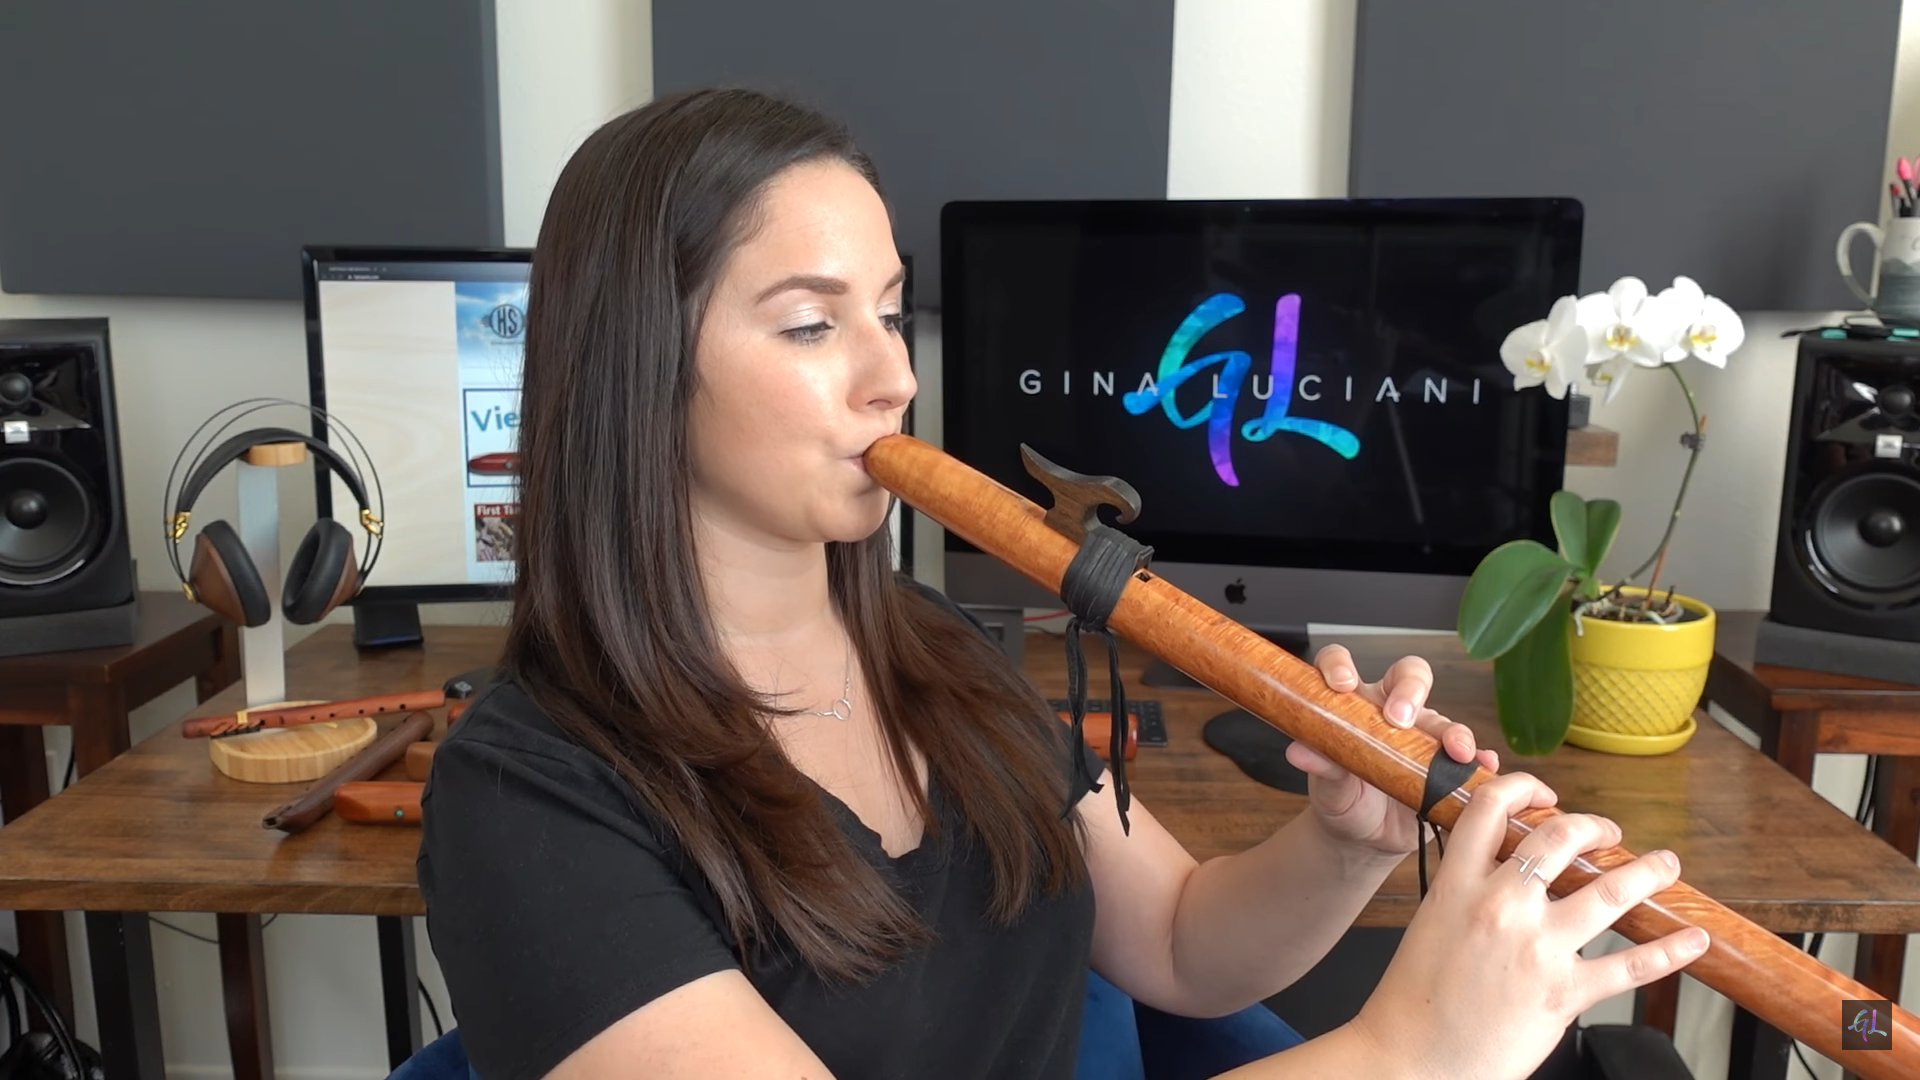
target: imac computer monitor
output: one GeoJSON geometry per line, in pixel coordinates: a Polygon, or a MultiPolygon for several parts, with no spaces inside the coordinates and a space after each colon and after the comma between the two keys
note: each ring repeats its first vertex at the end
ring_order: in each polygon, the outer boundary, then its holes
{"type": "MultiPolygon", "coordinates": [[[[1569,407],[1538,389],[1516,392],[1498,350],[1510,329],[1546,316],[1555,298],[1577,290],[1582,206],[1569,198],[1468,200],[965,202],[947,204],[942,215],[944,449],[1043,505],[1046,491],[1022,467],[1022,443],[1069,470],[1123,478],[1141,494],[1142,512],[1124,531],[1152,547],[1155,572],[1242,623],[1294,645],[1310,622],[1452,629],[1467,577],[1487,551],[1517,537],[1552,542],[1548,499],[1562,484],[1569,407]]],[[[945,588],[956,601],[987,606],[1057,606],[1059,600],[949,532],[945,552],[945,588]]]]}
{"type": "MultiPolygon", "coordinates": [[[[366,588],[355,602],[357,626],[367,606],[504,598],[513,578],[512,541],[517,502],[514,469],[530,252],[522,250],[441,250],[308,247],[303,253],[311,402],[353,431],[376,468],[385,494],[384,546],[366,588]]],[[[337,478],[316,468],[318,512],[341,522],[360,537],[354,500],[337,478]]],[[[335,442],[323,424],[315,422],[314,435],[335,442]]]]}

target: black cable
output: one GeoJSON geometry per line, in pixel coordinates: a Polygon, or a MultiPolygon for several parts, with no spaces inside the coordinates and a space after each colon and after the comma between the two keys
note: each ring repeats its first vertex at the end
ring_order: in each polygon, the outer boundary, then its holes
{"type": "MultiPolygon", "coordinates": [[[[1853,818],[1864,827],[1873,819],[1873,796],[1877,781],[1878,755],[1868,755],[1862,789],[1853,818]]],[[[1805,951],[1817,960],[1826,935],[1822,932],[1811,935],[1805,951]]],[[[1810,1078],[1816,1075],[1802,1052],[1800,1043],[1796,1040],[1791,1043],[1796,1057],[1810,1078]]]]}
{"type": "MultiPolygon", "coordinates": [[[[416,977],[417,989],[423,1000],[434,1027],[437,1038],[445,1036],[445,1030],[435,1002],[423,979],[416,977]]],[[[149,919],[155,924],[187,937],[209,944],[218,945],[219,941],[164,921],[149,914],[149,919]]],[[[268,917],[262,925],[263,930],[279,917],[277,913],[268,917]]]]}
{"type": "Polygon", "coordinates": [[[63,1016],[49,999],[32,980],[23,963],[6,950],[0,949],[0,980],[9,979],[18,986],[27,1003],[38,1009],[58,1050],[70,1065],[74,1076],[83,1077],[88,1076],[87,1063],[63,1016]]]}
{"type": "Polygon", "coordinates": [[[25,1033],[24,1018],[22,1012],[22,1006],[16,999],[16,992],[10,979],[0,979],[0,997],[4,1002],[8,1034],[7,1047],[11,1047],[19,1043],[25,1033]]]}
{"type": "Polygon", "coordinates": [[[153,924],[198,941],[217,946],[220,942],[215,938],[205,936],[165,921],[155,916],[149,915],[149,920],[153,924]]]}
{"type": "Polygon", "coordinates": [[[72,785],[75,779],[76,765],[76,753],[74,748],[70,746],[61,790],[63,791],[72,785]]]}
{"type": "MultiPolygon", "coordinates": [[[[1870,823],[1873,817],[1873,795],[1877,781],[1878,755],[1868,755],[1861,794],[1857,803],[1854,819],[1864,827],[1870,823]]],[[[1817,960],[1824,941],[1824,932],[1811,935],[1805,951],[1817,960]]]]}
{"type": "MultiPolygon", "coordinates": [[[[207,944],[216,945],[220,944],[217,938],[208,937],[165,921],[153,915],[149,915],[149,920],[154,924],[179,934],[207,944]]],[[[278,913],[269,916],[262,924],[263,931],[279,917],[278,913]]]]}
{"type": "Polygon", "coordinates": [[[418,990],[426,1006],[434,1027],[437,1038],[444,1037],[445,1033],[438,1011],[433,998],[423,980],[417,977],[418,990]]]}

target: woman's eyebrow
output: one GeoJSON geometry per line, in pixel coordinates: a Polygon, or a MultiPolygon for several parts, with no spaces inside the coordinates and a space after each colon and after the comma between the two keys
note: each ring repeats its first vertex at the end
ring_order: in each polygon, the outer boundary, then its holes
{"type": "Polygon", "coordinates": [[[766,289],[756,298],[755,303],[761,303],[782,293],[793,290],[801,290],[827,295],[843,295],[849,291],[849,284],[841,279],[829,276],[801,274],[787,277],[766,289]]]}
{"type": "MultiPolygon", "coordinates": [[[[780,280],[762,292],[754,301],[758,304],[787,291],[797,290],[808,291],[824,295],[845,295],[851,288],[845,280],[827,275],[797,274],[780,280]]],[[[885,289],[890,289],[904,282],[906,270],[903,264],[885,285],[885,289]]]]}

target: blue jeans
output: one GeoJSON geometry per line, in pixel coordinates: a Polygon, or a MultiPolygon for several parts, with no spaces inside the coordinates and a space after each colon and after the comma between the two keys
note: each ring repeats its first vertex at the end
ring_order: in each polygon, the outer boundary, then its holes
{"type": "MultiPolygon", "coordinates": [[[[1090,971],[1076,1080],[1205,1080],[1305,1041],[1301,1036],[1262,1004],[1225,1017],[1212,1019],[1182,1018],[1139,1004],[1095,972],[1090,971]]],[[[389,1080],[480,1080],[469,1064],[457,1028],[425,1047],[392,1073],[389,1080]]]]}
{"type": "Polygon", "coordinates": [[[457,1027],[418,1051],[390,1075],[388,1080],[479,1080],[478,1075],[472,1070],[457,1027]]]}
{"type": "Polygon", "coordinates": [[[1264,1005],[1257,1005],[1222,1018],[1196,1019],[1176,1016],[1139,1004],[1097,973],[1090,972],[1076,1080],[1204,1080],[1302,1043],[1305,1039],[1264,1005]]]}

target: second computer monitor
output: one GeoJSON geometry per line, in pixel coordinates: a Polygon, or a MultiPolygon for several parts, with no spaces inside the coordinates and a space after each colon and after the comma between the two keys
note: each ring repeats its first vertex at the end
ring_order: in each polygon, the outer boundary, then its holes
{"type": "MultiPolygon", "coordinates": [[[[448,250],[309,248],[305,253],[311,401],[345,424],[363,442],[385,490],[386,520],[381,555],[361,603],[477,600],[502,596],[513,579],[513,538],[518,509],[515,469],[530,253],[523,250],[448,250]]],[[[336,478],[318,472],[318,507],[359,534],[354,502],[336,478]]]]}
{"type": "MultiPolygon", "coordinates": [[[[1159,573],[1251,626],[1280,630],[1311,622],[1451,627],[1466,576],[1493,546],[1524,536],[1552,542],[1547,503],[1563,479],[1567,406],[1537,389],[1517,392],[1498,355],[1503,338],[1577,288],[1582,208],[1570,199],[952,203],[944,210],[943,423],[946,450],[1039,502],[1044,492],[1022,469],[1021,443],[1076,472],[1117,475],[1141,492],[1144,512],[1126,531],[1154,547],[1159,573]]],[[[1048,604],[1052,599],[949,533],[945,585],[958,601],[984,604],[1048,604]]]]}

